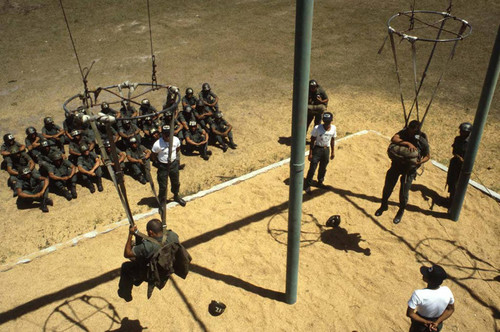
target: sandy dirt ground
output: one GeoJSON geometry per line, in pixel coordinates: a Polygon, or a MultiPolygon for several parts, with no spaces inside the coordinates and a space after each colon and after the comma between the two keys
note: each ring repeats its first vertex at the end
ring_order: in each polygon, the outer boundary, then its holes
{"type": "MultiPolygon", "coordinates": [[[[497,251],[499,227],[494,217],[499,211],[498,204],[475,189],[469,190],[460,223],[444,219],[445,209],[439,205],[439,186],[446,174],[432,165],[426,166],[424,174],[417,179],[411,193],[409,209],[400,225],[393,225],[392,220],[398,205],[393,201],[388,212],[378,218],[372,216],[379,203],[380,188],[388,160],[382,151],[367,156],[365,149],[388,143],[386,139],[372,133],[341,141],[337,155],[327,174],[328,189],[315,188],[311,195],[304,195],[299,278],[297,303],[291,306],[284,303],[288,196],[288,167],[284,166],[191,202],[186,208],[176,207],[169,211],[169,226],[178,232],[193,257],[192,271],[185,280],[173,278],[162,291],[155,290],[151,299],[147,301],[145,284],[134,289],[132,303],[125,303],[116,294],[122,250],[128,231],[125,227],[16,267],[2,274],[0,289],[3,295],[0,321],[3,330],[41,330],[54,331],[86,329],[90,331],[141,330],[139,326],[155,331],[184,331],[197,330],[220,331],[248,330],[382,331],[404,331],[410,325],[405,317],[406,302],[414,289],[425,287],[418,270],[422,264],[438,263],[445,267],[451,278],[444,282],[454,293],[457,302],[455,314],[445,323],[447,331],[494,331],[498,329],[498,265],[500,257],[497,251]],[[211,317],[206,309],[211,300],[223,301],[228,307],[220,317],[211,317]],[[342,221],[338,228],[325,227],[325,222],[331,214],[341,214],[342,221]],[[362,167],[373,160],[377,161],[378,167],[362,167]]],[[[146,220],[140,220],[139,227],[144,229],[146,220]]]]}
{"type": "MultiPolygon", "coordinates": [[[[99,319],[85,324],[90,330],[129,329],[138,323],[153,330],[172,329],[245,330],[280,329],[359,330],[406,330],[405,304],[413,288],[424,287],[417,274],[420,263],[441,262],[453,278],[447,283],[457,295],[457,312],[446,325],[457,330],[498,330],[498,225],[499,204],[474,189],[469,189],[459,224],[449,221],[439,203],[445,195],[445,174],[429,164],[412,189],[411,207],[402,224],[395,228],[391,222],[396,207],[379,219],[373,218],[389,162],[385,152],[387,141],[373,134],[343,143],[328,173],[331,190],[316,190],[304,203],[304,228],[319,236],[302,249],[298,304],[291,306],[283,304],[285,265],[284,227],[287,214],[287,167],[172,210],[172,226],[190,246],[195,266],[187,281],[177,280],[147,302],[141,287],[132,305],[125,305],[116,297],[117,271],[121,262],[125,228],[0,274],[2,283],[1,322],[7,330],[55,329],[75,323],[61,317],[58,306],[79,305],[78,320],[91,314],[99,319]],[[230,308],[216,320],[205,312],[210,299],[223,300],[230,308]],[[338,231],[322,227],[331,214],[341,214],[343,221],[338,231]],[[109,305],[107,315],[94,309],[109,305]]],[[[181,173],[181,195],[189,195],[290,156],[290,145],[295,7],[290,2],[276,0],[263,3],[252,1],[219,1],[208,5],[203,1],[151,1],[153,34],[159,81],[198,91],[206,80],[219,96],[222,111],[233,126],[238,149],[224,153],[214,146],[210,162],[194,156],[182,156],[186,167],[181,173]]],[[[391,49],[387,43],[381,55],[376,54],[386,35],[385,21],[396,12],[408,9],[409,2],[392,0],[379,3],[360,1],[316,1],[310,74],[327,90],[340,137],[365,129],[374,129],[389,137],[401,128],[403,119],[391,49]]],[[[12,132],[23,142],[25,127],[32,125],[40,130],[44,116],[53,116],[58,123],[63,121],[62,102],[83,88],[58,2],[1,0],[0,5],[0,133],[12,132]]],[[[82,66],[96,61],[88,79],[92,88],[126,81],[149,82],[151,75],[149,35],[146,7],[144,1],[64,1],[82,66]]],[[[454,1],[453,14],[468,20],[474,28],[472,36],[461,42],[439,89],[424,128],[430,139],[432,158],[447,165],[459,123],[473,120],[500,17],[500,4],[495,1],[454,1]]],[[[71,202],[52,194],[54,205],[47,215],[36,209],[18,210],[11,192],[6,186],[7,172],[0,172],[1,231],[5,239],[0,244],[0,263],[8,265],[28,254],[123,219],[125,215],[111,182],[105,180],[103,193],[92,194],[78,186],[79,198],[71,202]]],[[[499,193],[500,109],[497,95],[493,100],[472,177],[499,193]]],[[[133,214],[149,211],[155,204],[149,189],[128,177],[126,183],[133,214]]],[[[436,67],[430,67],[429,82],[436,81],[447,52],[436,53],[436,67]]],[[[405,78],[410,78],[410,55],[402,42],[399,47],[405,78]]],[[[446,9],[448,1],[416,1],[422,9],[446,9]]],[[[164,96],[156,93],[149,98],[159,106],[164,96]]],[[[418,53],[420,69],[427,58],[418,53]]]]}

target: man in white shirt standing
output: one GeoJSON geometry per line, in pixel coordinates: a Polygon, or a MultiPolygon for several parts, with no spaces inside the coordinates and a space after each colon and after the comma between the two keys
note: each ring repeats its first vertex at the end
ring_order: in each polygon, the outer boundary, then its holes
{"type": "Polygon", "coordinates": [[[167,175],[170,179],[171,185],[171,191],[174,196],[174,200],[182,206],[186,206],[186,202],[179,196],[180,181],[179,180],[179,163],[175,156],[179,153],[181,144],[179,139],[174,135],[172,144],[173,148],[171,153],[170,164],[170,169],[169,166],[169,162],[168,158],[169,152],[169,144],[170,126],[165,124],[162,128],[162,136],[153,144],[152,151],[153,155],[158,161],[158,166],[157,179],[159,187],[159,197],[160,202],[164,202],[166,198],[167,175]]]}
{"type": "Polygon", "coordinates": [[[443,324],[442,322],[451,316],[454,311],[454,298],[450,289],[445,286],[441,286],[442,282],[448,277],[445,271],[440,265],[434,265],[430,267],[421,266],[420,271],[423,276],[423,280],[427,283],[427,287],[423,289],[419,289],[414,291],[408,303],[406,315],[411,318],[411,324],[409,332],[441,331],[443,324]]]}
{"type": "Polygon", "coordinates": [[[318,179],[318,186],[323,186],[326,170],[329,160],[333,160],[335,156],[334,152],[335,140],[337,135],[336,130],[336,126],[331,124],[333,118],[333,114],[329,112],[325,112],[322,117],[323,123],[315,126],[311,134],[310,148],[308,158],[310,164],[305,183],[304,189],[307,193],[311,192],[312,181],[319,162],[318,179]]]}

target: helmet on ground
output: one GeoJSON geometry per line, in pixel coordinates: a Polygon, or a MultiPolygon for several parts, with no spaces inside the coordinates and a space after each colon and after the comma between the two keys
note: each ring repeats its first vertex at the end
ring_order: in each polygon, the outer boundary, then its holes
{"type": "Polygon", "coordinates": [[[15,138],[14,137],[11,133],[8,133],[3,136],[3,139],[6,144],[7,143],[13,142],[15,138]]]}
{"type": "Polygon", "coordinates": [[[53,124],[54,122],[52,118],[50,117],[45,117],[44,120],[44,124],[46,125],[53,124]]]}
{"type": "Polygon", "coordinates": [[[225,310],[226,309],[226,305],[224,303],[213,300],[212,300],[208,308],[209,313],[213,316],[218,316],[222,314],[225,310]]]}
{"type": "Polygon", "coordinates": [[[37,132],[35,128],[33,127],[30,127],[26,128],[26,134],[29,135],[35,134],[37,132]]]}
{"type": "Polygon", "coordinates": [[[202,86],[202,91],[210,91],[211,89],[210,85],[208,84],[210,83],[203,83],[202,86]]]}
{"type": "Polygon", "coordinates": [[[332,122],[333,118],[333,114],[330,112],[325,112],[322,117],[323,122],[327,123],[332,122]]]}
{"type": "Polygon", "coordinates": [[[468,122],[463,122],[465,123],[460,124],[459,129],[461,131],[470,132],[472,129],[472,124],[468,122]]]}
{"type": "Polygon", "coordinates": [[[193,94],[194,92],[192,88],[187,88],[185,92],[186,96],[187,94],[188,96],[193,94]]]}

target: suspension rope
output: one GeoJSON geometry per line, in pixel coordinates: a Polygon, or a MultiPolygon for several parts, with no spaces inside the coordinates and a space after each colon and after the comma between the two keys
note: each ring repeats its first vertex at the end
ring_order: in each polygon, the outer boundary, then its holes
{"type": "MultiPolygon", "coordinates": [[[[414,82],[415,96],[414,103],[417,114],[417,121],[419,121],[419,107],[418,100],[417,96],[419,91],[417,73],[416,44],[416,40],[412,39],[413,40],[410,40],[411,44],[412,54],[413,69],[414,77],[414,82]]],[[[408,123],[411,112],[411,108],[409,114],[408,112],[408,117],[406,120],[406,124],[408,123]]]]}
{"type": "Polygon", "coordinates": [[[150,44],[151,51],[152,67],[152,84],[153,90],[157,90],[157,85],[156,68],[155,57],[153,48],[152,29],[151,22],[150,7],[149,0],[147,0],[147,4],[148,20],[149,24],[150,44]]]}
{"type": "Polygon", "coordinates": [[[402,87],[400,74],[399,72],[399,68],[398,64],[397,55],[394,38],[393,34],[394,32],[392,28],[389,28],[389,36],[391,44],[394,59],[395,63],[397,77],[398,81],[398,85],[400,92],[400,97],[403,109],[405,122],[405,127],[407,124],[407,118],[402,87]]]}
{"type": "Polygon", "coordinates": [[[417,0],[413,0],[413,2],[414,3],[410,4],[411,15],[410,20],[409,19],[410,25],[408,31],[409,31],[413,30],[414,26],[415,8],[415,1],[417,0]]]}

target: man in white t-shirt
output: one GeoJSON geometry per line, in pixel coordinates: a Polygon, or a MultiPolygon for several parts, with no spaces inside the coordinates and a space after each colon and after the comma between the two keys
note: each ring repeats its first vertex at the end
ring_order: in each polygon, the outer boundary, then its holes
{"type": "Polygon", "coordinates": [[[170,179],[171,183],[171,191],[174,196],[174,201],[178,202],[181,206],[185,206],[186,202],[179,196],[180,181],[179,180],[179,163],[175,156],[179,153],[181,144],[179,139],[174,135],[172,144],[173,148],[171,153],[170,164],[168,159],[169,149],[169,142],[170,126],[165,124],[162,128],[162,135],[153,145],[152,150],[153,158],[156,158],[158,162],[158,166],[157,179],[159,187],[159,193],[158,197],[161,203],[166,200],[167,175],[170,179]]]}
{"type": "Polygon", "coordinates": [[[336,126],[331,124],[333,118],[333,114],[329,112],[325,112],[322,117],[323,123],[315,126],[311,134],[310,148],[308,158],[310,165],[305,182],[304,189],[307,193],[311,192],[312,181],[319,162],[318,179],[318,185],[322,188],[326,172],[326,170],[329,160],[333,160],[335,156],[334,152],[335,140],[337,135],[336,130],[336,126]]]}
{"type": "Polygon", "coordinates": [[[406,315],[411,318],[411,324],[409,332],[441,331],[443,325],[442,322],[451,316],[454,311],[454,298],[450,289],[445,286],[441,286],[442,282],[448,277],[445,271],[440,265],[434,265],[430,267],[421,266],[420,270],[423,276],[423,280],[427,283],[427,287],[423,289],[419,289],[414,291],[408,303],[406,315]]]}

